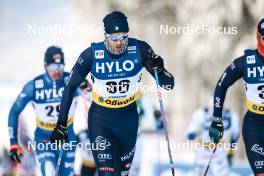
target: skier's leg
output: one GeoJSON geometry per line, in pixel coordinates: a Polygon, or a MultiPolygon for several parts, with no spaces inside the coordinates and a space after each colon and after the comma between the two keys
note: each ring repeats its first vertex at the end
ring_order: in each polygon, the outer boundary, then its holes
{"type": "Polygon", "coordinates": [[[40,146],[39,143],[40,142],[37,142],[36,153],[37,159],[39,163],[42,176],[54,176],[55,174],[55,170],[57,159],[56,153],[54,151],[44,148],[43,149],[37,146],[40,146]]]}
{"type": "Polygon", "coordinates": [[[77,148],[77,153],[81,155],[81,166],[80,175],[83,176],[95,176],[96,172],[96,166],[92,153],[91,146],[90,148],[91,144],[89,137],[88,128],[85,130],[81,130],[78,134],[78,142],[82,145],[81,148],[77,148]]]}
{"type": "Polygon", "coordinates": [[[264,145],[264,137],[263,133],[264,129],[264,117],[263,115],[259,115],[251,112],[247,112],[244,118],[242,131],[247,157],[251,167],[255,175],[260,176],[262,173],[264,176],[264,149],[263,151],[264,145]]]}
{"type": "Polygon", "coordinates": [[[97,167],[99,176],[115,176],[115,172],[113,158],[114,157],[113,150],[113,141],[114,136],[112,132],[113,127],[113,122],[111,122],[111,115],[109,118],[104,116],[106,115],[93,111],[90,107],[89,116],[89,124],[88,122],[89,128],[89,138],[90,138],[93,156],[97,167]]]}
{"type": "Polygon", "coordinates": [[[138,114],[136,109],[131,109],[121,116],[119,120],[119,127],[117,136],[118,151],[117,149],[119,156],[117,163],[116,161],[116,166],[118,169],[120,173],[119,175],[126,176],[130,173],[129,172],[131,166],[135,151],[135,146],[137,137],[138,123],[138,114]]]}
{"type": "Polygon", "coordinates": [[[81,176],[95,176],[96,171],[96,167],[95,167],[92,165],[87,165],[84,163],[83,162],[81,169],[81,176]]]}
{"type": "MultiPolygon", "coordinates": [[[[63,150],[62,158],[59,170],[59,175],[68,176],[74,176],[74,166],[75,152],[77,143],[76,139],[77,140],[73,131],[74,130],[69,130],[68,132],[69,136],[68,138],[69,140],[68,147],[65,143],[64,146],[65,148],[60,150],[63,150]]],[[[58,154],[61,151],[57,151],[58,154]]]]}
{"type": "Polygon", "coordinates": [[[130,172],[129,176],[139,176],[141,164],[142,156],[143,145],[142,144],[142,135],[138,135],[137,137],[136,146],[136,150],[134,158],[132,164],[130,171],[130,172]]]}

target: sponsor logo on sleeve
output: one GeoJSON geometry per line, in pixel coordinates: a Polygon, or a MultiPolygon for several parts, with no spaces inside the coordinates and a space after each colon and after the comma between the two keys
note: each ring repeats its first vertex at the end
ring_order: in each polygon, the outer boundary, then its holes
{"type": "Polygon", "coordinates": [[[218,97],[216,97],[215,100],[215,107],[220,108],[221,106],[220,105],[221,99],[218,97]]]}
{"type": "Polygon", "coordinates": [[[82,65],[82,64],[84,61],[80,56],[78,59],[78,64],[81,65],[82,65]]]}

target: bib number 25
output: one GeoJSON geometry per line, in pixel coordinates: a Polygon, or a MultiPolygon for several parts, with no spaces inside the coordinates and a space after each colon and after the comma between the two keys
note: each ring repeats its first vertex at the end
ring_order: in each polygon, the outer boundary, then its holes
{"type": "Polygon", "coordinates": [[[58,116],[59,114],[59,110],[60,106],[59,105],[55,106],[49,105],[45,107],[45,110],[47,110],[47,116],[52,117],[58,116]],[[54,114],[55,112],[55,116],[54,114]]]}

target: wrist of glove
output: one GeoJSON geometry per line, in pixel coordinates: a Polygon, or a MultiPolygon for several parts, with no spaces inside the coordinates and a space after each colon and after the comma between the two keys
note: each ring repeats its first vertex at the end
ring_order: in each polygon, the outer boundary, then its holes
{"type": "Polygon", "coordinates": [[[213,142],[217,144],[218,142],[219,144],[219,142],[223,136],[224,129],[223,126],[222,118],[220,117],[213,117],[213,120],[210,128],[209,129],[209,134],[210,138],[213,142]]]}
{"type": "Polygon", "coordinates": [[[21,147],[17,144],[13,144],[12,146],[11,144],[10,151],[10,159],[14,162],[21,163],[21,160],[23,156],[23,151],[21,147]]]}
{"type": "Polygon", "coordinates": [[[51,143],[57,143],[57,144],[61,143],[61,144],[65,142],[67,143],[68,141],[68,136],[67,125],[67,121],[58,121],[56,126],[52,132],[51,136],[50,137],[51,143]]]}

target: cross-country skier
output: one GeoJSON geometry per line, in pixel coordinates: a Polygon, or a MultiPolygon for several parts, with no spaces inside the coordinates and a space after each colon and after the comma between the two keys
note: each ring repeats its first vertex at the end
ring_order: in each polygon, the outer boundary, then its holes
{"type": "MultiPolygon", "coordinates": [[[[37,158],[40,164],[42,176],[52,175],[53,176],[58,159],[59,153],[59,149],[52,149],[50,145],[45,145],[49,143],[51,133],[55,126],[58,119],[59,107],[63,91],[66,83],[69,77],[69,73],[64,72],[64,55],[62,49],[55,46],[50,46],[45,53],[45,62],[44,64],[46,72],[36,77],[32,80],[25,84],[21,92],[18,96],[10,111],[8,122],[10,142],[11,143],[10,156],[13,161],[20,162],[23,155],[22,149],[17,138],[18,134],[18,117],[28,103],[31,102],[36,113],[36,121],[37,127],[35,131],[35,139],[36,145],[32,144],[31,147],[35,146],[37,158]],[[46,147],[41,147],[43,143],[46,147]]],[[[68,176],[73,175],[73,166],[75,150],[75,146],[63,152],[62,160],[59,171],[59,175],[68,176]]],[[[65,126],[65,129],[67,126],[70,141],[77,141],[73,131],[73,115],[78,93],[76,90],[73,94],[73,102],[69,112],[69,117],[65,126]]]]}
{"type": "Polygon", "coordinates": [[[247,99],[247,106],[248,110],[245,115],[243,122],[242,132],[243,138],[248,160],[253,171],[255,175],[260,176],[264,176],[264,167],[263,163],[264,159],[264,108],[263,104],[264,102],[264,18],[258,23],[256,36],[257,38],[257,49],[253,50],[247,49],[242,56],[234,60],[229,67],[227,67],[225,71],[219,80],[216,86],[214,97],[214,113],[213,111],[214,118],[209,131],[209,134],[214,143],[218,143],[222,137],[224,131],[223,124],[222,111],[227,89],[235,82],[242,77],[244,81],[247,99]]]}
{"type": "Polygon", "coordinates": [[[78,85],[83,81],[88,73],[91,73],[91,77],[93,85],[92,97],[93,101],[90,107],[89,112],[88,124],[89,128],[89,136],[92,143],[100,144],[101,148],[93,150],[93,154],[99,174],[101,176],[127,176],[129,172],[135,150],[135,145],[137,136],[138,122],[138,114],[136,105],[136,101],[140,96],[138,85],[140,83],[142,72],[144,67],[154,77],[154,68],[158,70],[160,85],[167,89],[172,89],[174,86],[174,78],[164,67],[163,59],[154,53],[150,46],[146,42],[133,38],[129,38],[129,30],[127,18],[122,12],[115,11],[105,16],[103,20],[105,29],[105,41],[97,43],[92,43],[91,46],[84,50],[81,54],[72,70],[71,77],[64,91],[61,106],[58,123],[51,136],[52,141],[59,141],[67,139],[67,129],[65,128],[68,117],[69,108],[72,101],[73,93],[78,85]]]}
{"type": "MultiPolygon", "coordinates": [[[[210,97],[209,101],[207,106],[198,109],[194,112],[190,123],[187,130],[187,136],[188,140],[193,140],[198,138],[198,143],[199,141],[202,146],[196,149],[196,156],[194,165],[193,169],[193,173],[195,176],[199,176],[203,175],[206,169],[208,163],[208,159],[212,152],[209,148],[211,144],[210,143],[210,139],[208,135],[208,131],[210,127],[212,121],[213,115],[213,97],[210,97]]],[[[240,131],[239,130],[239,118],[233,113],[228,109],[224,109],[222,115],[225,132],[223,139],[224,143],[219,147],[211,164],[210,168],[212,176],[225,176],[229,175],[229,168],[232,164],[232,160],[234,152],[236,148],[236,143],[238,139],[240,131]]]]}

